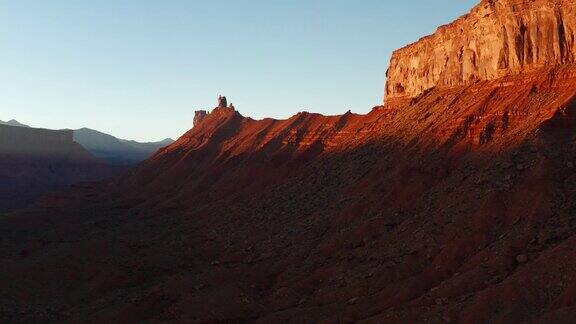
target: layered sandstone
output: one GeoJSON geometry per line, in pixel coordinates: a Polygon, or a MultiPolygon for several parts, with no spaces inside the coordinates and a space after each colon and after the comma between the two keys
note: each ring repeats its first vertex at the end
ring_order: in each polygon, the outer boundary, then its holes
{"type": "Polygon", "coordinates": [[[435,34],[426,37],[393,53],[389,69],[387,73],[388,79],[385,92],[387,98],[402,97],[415,97],[433,87],[450,87],[472,83],[479,80],[493,80],[508,75],[515,75],[540,68],[574,62],[576,55],[576,3],[572,0],[484,0],[473,8],[471,12],[452,23],[438,28],[435,34]]]}

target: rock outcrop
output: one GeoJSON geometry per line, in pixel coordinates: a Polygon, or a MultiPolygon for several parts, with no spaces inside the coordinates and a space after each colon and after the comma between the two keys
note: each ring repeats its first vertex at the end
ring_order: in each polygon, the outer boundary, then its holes
{"type": "Polygon", "coordinates": [[[199,125],[210,115],[215,113],[218,114],[223,114],[232,113],[236,112],[234,105],[232,103],[228,104],[226,97],[220,95],[218,98],[218,105],[210,112],[203,110],[199,110],[195,111],[193,122],[193,126],[195,127],[199,125]]]}
{"type": "Polygon", "coordinates": [[[199,111],[195,111],[195,113],[193,121],[193,126],[197,126],[198,125],[208,116],[208,112],[205,110],[197,110],[199,111]]]}
{"type": "Polygon", "coordinates": [[[227,98],[224,96],[219,96],[218,101],[218,103],[217,107],[220,108],[226,108],[228,106],[227,102],[227,98]]]}
{"type": "Polygon", "coordinates": [[[426,37],[393,53],[389,69],[387,73],[388,79],[385,92],[387,98],[404,97],[415,97],[433,87],[449,87],[471,83],[480,80],[492,80],[508,75],[513,75],[540,68],[574,62],[576,55],[576,2],[571,0],[484,0],[470,12],[453,23],[441,27],[432,35],[426,37]]]}

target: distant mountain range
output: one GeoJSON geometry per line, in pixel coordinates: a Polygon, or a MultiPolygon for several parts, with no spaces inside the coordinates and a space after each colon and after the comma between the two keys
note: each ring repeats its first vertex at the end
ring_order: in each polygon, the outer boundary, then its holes
{"type": "Polygon", "coordinates": [[[21,127],[30,127],[30,126],[20,123],[17,121],[13,119],[6,122],[0,120],[0,125],[16,126],[21,127]]]}
{"type": "Polygon", "coordinates": [[[23,125],[12,121],[9,126],[5,123],[0,124],[0,213],[29,205],[48,192],[84,181],[96,181],[105,179],[121,173],[126,167],[111,165],[97,158],[73,139],[73,130],[52,130],[18,126],[23,125]]]}
{"type": "MultiPolygon", "coordinates": [[[[74,140],[95,156],[109,164],[116,165],[127,165],[136,164],[146,159],[161,148],[169,145],[174,142],[172,139],[168,138],[158,142],[149,142],[145,143],[129,140],[120,139],[108,134],[95,130],[87,128],[82,128],[73,131],[74,140]]],[[[0,120],[0,125],[5,125],[23,127],[31,127],[13,119],[6,122],[0,120]]]]}
{"type": "Polygon", "coordinates": [[[135,164],[146,159],[161,148],[169,145],[174,142],[172,139],[168,138],[158,142],[151,142],[143,143],[130,140],[125,140],[117,138],[111,135],[87,128],[82,128],[74,131],[74,140],[80,144],[97,157],[111,164],[118,165],[124,165],[135,164]]]}
{"type": "Polygon", "coordinates": [[[136,164],[146,159],[161,148],[172,143],[173,139],[166,139],[160,142],[146,143],[119,139],[113,136],[94,130],[86,128],[75,130],[66,129],[62,130],[53,130],[30,127],[15,120],[5,122],[0,120],[0,213],[28,206],[32,203],[48,193],[70,185],[85,181],[97,181],[106,179],[124,172],[131,165],[136,164]]]}

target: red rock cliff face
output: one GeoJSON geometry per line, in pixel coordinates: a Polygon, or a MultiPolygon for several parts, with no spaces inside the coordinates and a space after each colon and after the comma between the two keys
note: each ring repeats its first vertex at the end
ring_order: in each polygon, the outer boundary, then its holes
{"type": "Polygon", "coordinates": [[[452,23],[439,28],[436,33],[397,51],[393,54],[388,72],[388,79],[385,90],[387,98],[402,97],[414,97],[435,86],[448,87],[470,83],[479,80],[492,80],[508,75],[513,75],[547,66],[575,62],[576,52],[575,34],[576,30],[576,1],[569,0],[484,0],[469,13],[452,23]]]}

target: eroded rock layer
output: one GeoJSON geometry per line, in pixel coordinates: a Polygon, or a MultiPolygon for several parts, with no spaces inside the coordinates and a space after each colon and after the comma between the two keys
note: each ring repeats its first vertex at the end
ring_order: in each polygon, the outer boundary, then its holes
{"type": "Polygon", "coordinates": [[[492,80],[508,75],[513,75],[540,68],[574,62],[576,55],[576,3],[572,0],[484,0],[469,13],[452,23],[439,28],[436,33],[394,52],[388,72],[388,79],[385,92],[388,98],[401,97],[414,97],[435,86],[446,87],[466,84],[480,80],[492,80]]]}

